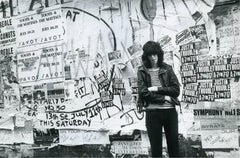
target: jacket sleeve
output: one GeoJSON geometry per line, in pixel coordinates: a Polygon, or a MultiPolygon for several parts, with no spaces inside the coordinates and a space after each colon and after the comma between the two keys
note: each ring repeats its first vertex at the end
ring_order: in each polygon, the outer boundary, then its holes
{"type": "MultiPolygon", "coordinates": [[[[165,79],[169,79],[168,85],[165,84],[163,87],[158,87],[158,93],[164,95],[170,96],[175,98],[179,96],[180,92],[180,84],[172,68],[173,67],[169,68],[167,74],[169,76],[165,79]]],[[[167,81],[164,81],[164,78],[162,78],[164,83],[165,82],[167,81]]]]}
{"type": "Polygon", "coordinates": [[[146,81],[145,82],[146,78],[143,78],[142,72],[138,71],[137,73],[138,83],[138,91],[139,97],[140,97],[146,101],[148,102],[152,102],[156,100],[164,102],[164,96],[161,94],[160,94],[153,92],[148,91],[148,87],[146,81]]]}

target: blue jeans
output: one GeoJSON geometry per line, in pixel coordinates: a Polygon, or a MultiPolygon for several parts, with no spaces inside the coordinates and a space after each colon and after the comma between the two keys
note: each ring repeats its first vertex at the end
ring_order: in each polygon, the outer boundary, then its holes
{"type": "Polygon", "coordinates": [[[151,147],[152,157],[162,157],[162,127],[164,127],[164,128],[168,150],[169,157],[179,157],[179,153],[178,132],[178,116],[177,112],[175,108],[171,108],[173,109],[162,109],[150,110],[146,111],[146,125],[151,147]]]}

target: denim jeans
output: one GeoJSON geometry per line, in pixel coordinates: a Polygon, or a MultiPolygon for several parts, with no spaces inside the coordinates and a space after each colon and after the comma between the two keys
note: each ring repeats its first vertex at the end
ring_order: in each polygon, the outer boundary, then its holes
{"type": "Polygon", "coordinates": [[[171,108],[173,109],[158,109],[150,110],[146,111],[146,125],[151,147],[152,157],[162,157],[162,127],[164,127],[164,131],[165,131],[167,145],[169,157],[179,157],[179,153],[178,132],[178,116],[177,112],[175,108],[171,108]]]}

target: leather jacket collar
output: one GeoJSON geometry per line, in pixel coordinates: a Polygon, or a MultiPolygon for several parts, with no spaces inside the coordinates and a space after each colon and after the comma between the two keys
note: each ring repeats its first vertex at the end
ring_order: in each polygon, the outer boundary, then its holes
{"type": "MultiPolygon", "coordinates": [[[[160,74],[162,74],[167,72],[168,67],[166,63],[164,63],[163,63],[161,68],[160,66],[159,73],[160,74]]],[[[147,68],[143,65],[142,64],[139,68],[139,71],[142,71],[149,74],[147,68]]]]}

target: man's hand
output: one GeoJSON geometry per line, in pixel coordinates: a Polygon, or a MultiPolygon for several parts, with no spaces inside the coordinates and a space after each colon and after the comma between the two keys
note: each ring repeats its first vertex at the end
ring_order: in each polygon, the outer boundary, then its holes
{"type": "Polygon", "coordinates": [[[158,87],[156,86],[152,86],[154,87],[148,87],[148,91],[153,92],[157,92],[158,91],[158,87]]]}
{"type": "Polygon", "coordinates": [[[171,100],[170,96],[165,96],[165,100],[169,101],[170,103],[171,101],[171,100]]]}

